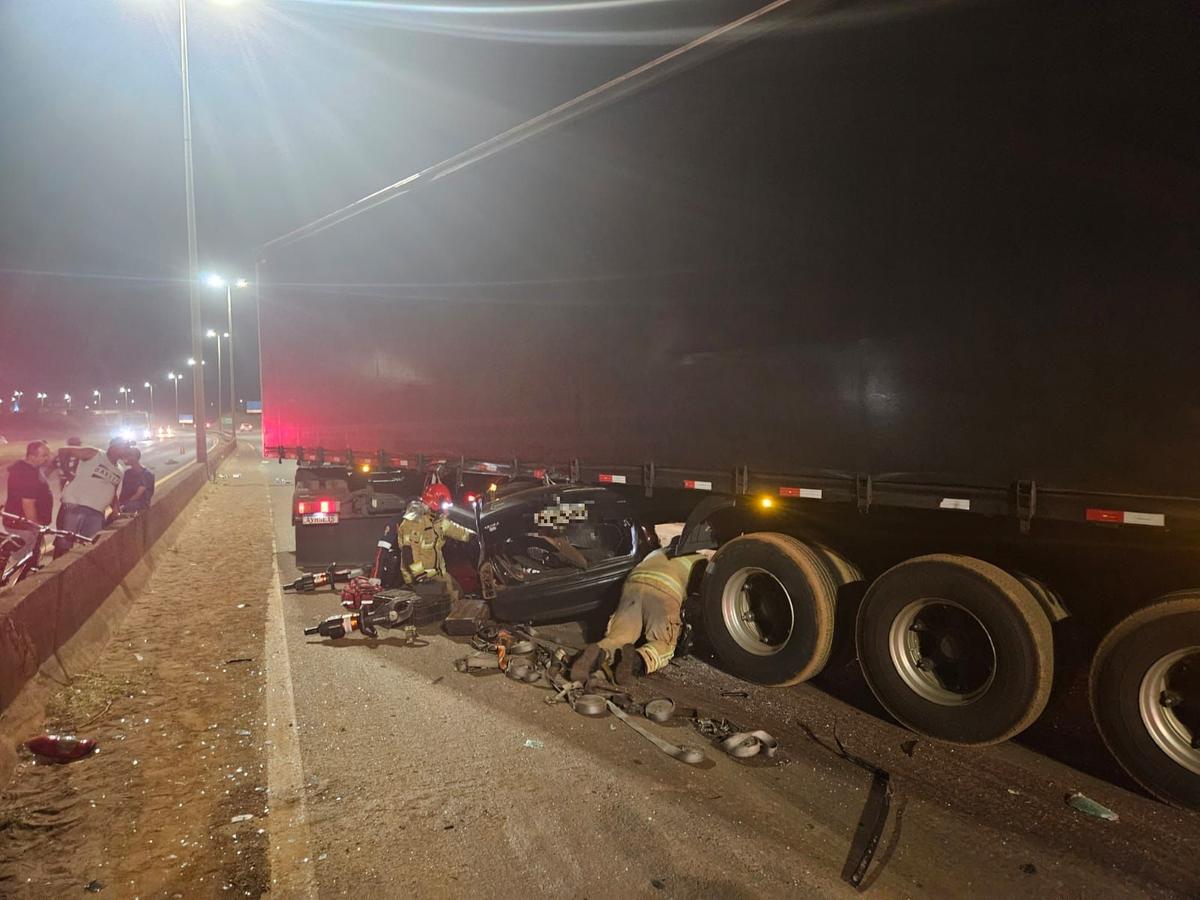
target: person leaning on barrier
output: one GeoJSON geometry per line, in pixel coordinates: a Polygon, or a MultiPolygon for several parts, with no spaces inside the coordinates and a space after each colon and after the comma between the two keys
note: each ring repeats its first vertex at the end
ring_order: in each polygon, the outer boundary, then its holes
{"type": "Polygon", "coordinates": [[[129,449],[126,460],[129,466],[124,474],[115,510],[124,513],[133,513],[148,509],[155,489],[155,477],[152,471],[141,465],[141,451],[135,447],[129,449]]]}
{"type": "MultiPolygon", "coordinates": [[[[107,509],[115,504],[122,477],[121,463],[125,460],[130,449],[127,443],[119,439],[113,439],[105,452],[93,447],[64,447],[59,454],[77,457],[79,462],[75,478],[63,489],[59,525],[61,529],[89,537],[98,533],[103,526],[107,509]]],[[[54,541],[54,559],[64,555],[73,544],[73,539],[59,536],[54,541]]]]}
{"type": "MultiPolygon", "coordinates": [[[[41,525],[50,525],[53,505],[53,497],[44,469],[53,457],[48,444],[43,441],[32,441],[27,446],[24,459],[16,461],[8,469],[7,492],[3,511],[41,525]]],[[[23,557],[27,550],[32,548],[36,554],[40,554],[41,540],[38,532],[19,528],[13,522],[5,522],[5,529],[21,537],[24,545],[16,552],[23,557]]]]}

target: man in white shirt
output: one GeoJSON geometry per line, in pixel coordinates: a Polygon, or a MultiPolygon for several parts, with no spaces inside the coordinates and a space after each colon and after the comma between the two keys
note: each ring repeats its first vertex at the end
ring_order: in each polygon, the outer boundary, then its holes
{"type": "MultiPolygon", "coordinates": [[[[64,489],[61,498],[61,510],[58,522],[61,529],[89,537],[98,533],[103,526],[107,509],[114,504],[121,483],[123,472],[120,464],[125,460],[128,448],[126,442],[114,438],[105,452],[93,447],[66,447],[59,452],[79,459],[75,477],[64,489]]],[[[57,537],[54,543],[54,559],[68,552],[73,543],[71,538],[57,537]]]]}

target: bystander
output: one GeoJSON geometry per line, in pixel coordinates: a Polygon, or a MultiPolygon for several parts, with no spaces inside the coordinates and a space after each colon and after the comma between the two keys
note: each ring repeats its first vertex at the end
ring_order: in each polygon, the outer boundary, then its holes
{"type": "MultiPolygon", "coordinates": [[[[126,442],[113,438],[106,452],[93,447],[64,447],[59,453],[77,457],[79,462],[75,478],[63,489],[59,522],[61,529],[91,538],[100,531],[104,524],[107,509],[115,504],[117,492],[121,484],[122,472],[120,465],[130,450],[126,442]]],[[[65,554],[73,544],[73,539],[60,536],[54,541],[54,559],[65,554]]]]}
{"type": "Polygon", "coordinates": [[[145,510],[149,507],[155,488],[155,477],[153,472],[140,464],[141,451],[135,447],[129,450],[126,457],[129,467],[124,474],[116,508],[121,513],[131,513],[145,510]]]}
{"type": "MultiPolygon", "coordinates": [[[[4,512],[43,526],[50,524],[53,506],[53,497],[44,469],[51,459],[50,447],[43,441],[32,441],[27,446],[25,457],[9,466],[7,481],[7,491],[4,512]]],[[[38,531],[21,527],[10,520],[5,520],[5,529],[20,536],[24,542],[18,553],[22,557],[31,548],[36,556],[40,555],[41,541],[38,531]]]]}

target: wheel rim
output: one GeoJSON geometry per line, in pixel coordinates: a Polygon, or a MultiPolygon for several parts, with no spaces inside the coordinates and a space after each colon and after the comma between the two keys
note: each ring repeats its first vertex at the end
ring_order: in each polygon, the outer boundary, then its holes
{"type": "Polygon", "coordinates": [[[792,634],[795,622],[794,608],[789,594],[779,579],[765,569],[747,566],[737,571],[727,580],[722,593],[722,614],[726,630],[740,648],[756,656],[771,656],[781,651],[792,634]]]}
{"type": "Polygon", "coordinates": [[[957,603],[944,599],[924,598],[912,602],[903,608],[893,621],[889,635],[889,648],[894,667],[906,685],[923,699],[942,706],[959,706],[973,702],[987,691],[995,677],[996,653],[990,634],[975,615],[957,603]]]}
{"type": "Polygon", "coordinates": [[[1139,708],[1144,726],[1155,744],[1172,760],[1193,773],[1200,774],[1200,689],[1200,647],[1194,646],[1175,651],[1162,657],[1150,666],[1142,680],[1139,691],[1139,708]]]}

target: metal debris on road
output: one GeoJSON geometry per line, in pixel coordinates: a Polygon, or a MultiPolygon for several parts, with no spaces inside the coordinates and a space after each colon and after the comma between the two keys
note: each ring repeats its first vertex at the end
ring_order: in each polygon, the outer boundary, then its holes
{"type": "Polygon", "coordinates": [[[889,773],[876,767],[873,773],[871,787],[858,822],[842,874],[843,879],[856,888],[860,887],[880,841],[890,808],[892,792],[889,773]]]}
{"type": "Polygon", "coordinates": [[[244,813],[232,817],[231,824],[235,824],[248,821],[254,819],[254,815],[249,813],[244,813]]]}
{"type": "Polygon", "coordinates": [[[226,664],[233,664],[249,662],[253,661],[253,658],[247,657],[240,657],[226,660],[226,664]]]}
{"type": "Polygon", "coordinates": [[[1114,822],[1119,821],[1119,815],[1114,811],[1079,792],[1070,793],[1065,799],[1068,805],[1087,815],[1105,820],[1114,822]]]}
{"type": "Polygon", "coordinates": [[[872,780],[869,792],[858,822],[842,872],[842,879],[857,889],[861,886],[879,843],[890,811],[893,791],[889,772],[848,751],[835,731],[833,735],[834,747],[829,747],[804,721],[796,723],[813,742],[823,749],[871,773],[872,780]]]}
{"type": "Polygon", "coordinates": [[[526,739],[523,745],[525,748],[534,749],[544,749],[544,744],[541,740],[533,739],[526,739]]]}
{"type": "Polygon", "coordinates": [[[104,887],[103,883],[98,880],[92,880],[84,886],[85,891],[93,893],[98,893],[102,891],[104,887]]]}

